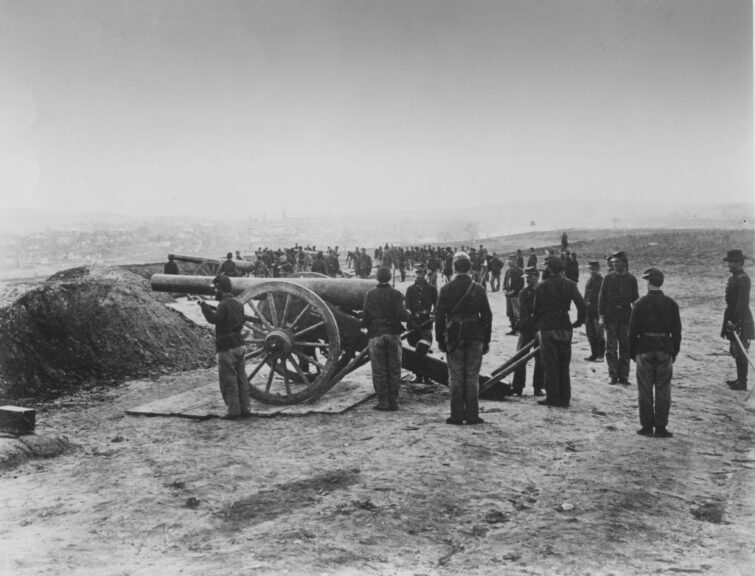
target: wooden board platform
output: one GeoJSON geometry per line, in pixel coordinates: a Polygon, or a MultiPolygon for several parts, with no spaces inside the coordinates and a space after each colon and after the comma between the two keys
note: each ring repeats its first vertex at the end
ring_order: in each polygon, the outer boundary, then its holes
{"type": "MultiPolygon", "coordinates": [[[[283,406],[265,404],[252,400],[251,410],[252,416],[267,417],[279,415],[303,415],[316,413],[327,414],[338,414],[364,402],[374,396],[374,389],[371,382],[369,378],[356,380],[342,380],[314,404],[305,403],[283,406]]],[[[204,419],[219,417],[225,414],[226,408],[221,397],[217,381],[169,397],[151,402],[125,411],[130,415],[165,416],[204,419]]]]}

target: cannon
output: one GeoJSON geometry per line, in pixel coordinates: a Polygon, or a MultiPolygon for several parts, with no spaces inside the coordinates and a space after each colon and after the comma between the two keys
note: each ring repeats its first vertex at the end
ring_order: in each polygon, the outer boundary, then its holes
{"type": "MultiPolygon", "coordinates": [[[[178,262],[190,263],[198,265],[193,274],[196,276],[213,276],[217,274],[221,264],[224,259],[207,258],[195,256],[172,254],[173,258],[178,262]]],[[[247,275],[251,273],[254,267],[254,263],[244,260],[234,260],[238,272],[243,275],[247,275]]]]}
{"type": "MultiPolygon", "coordinates": [[[[367,291],[377,286],[373,280],[349,279],[322,277],[305,277],[276,279],[236,277],[231,279],[232,293],[244,305],[247,373],[252,397],[267,404],[291,404],[316,401],[346,375],[369,361],[367,334],[361,330],[360,314],[367,291]]],[[[480,376],[481,397],[502,398],[512,393],[512,387],[501,380],[538,351],[534,341],[494,371],[492,376],[480,376]]],[[[153,291],[199,295],[214,295],[213,277],[156,274],[150,279],[153,291]]],[[[404,344],[402,356],[402,367],[439,383],[448,385],[448,375],[446,363],[404,344]]]]}

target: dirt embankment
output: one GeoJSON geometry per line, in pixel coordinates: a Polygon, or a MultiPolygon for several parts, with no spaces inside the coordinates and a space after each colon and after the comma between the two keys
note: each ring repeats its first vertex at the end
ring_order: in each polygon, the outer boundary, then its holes
{"type": "Polygon", "coordinates": [[[93,269],[82,267],[60,272],[17,297],[11,304],[0,309],[0,398],[48,397],[96,384],[104,384],[152,375],[209,366],[215,362],[212,333],[162,305],[168,295],[152,293],[147,280],[133,272],[119,268],[93,269]]]}

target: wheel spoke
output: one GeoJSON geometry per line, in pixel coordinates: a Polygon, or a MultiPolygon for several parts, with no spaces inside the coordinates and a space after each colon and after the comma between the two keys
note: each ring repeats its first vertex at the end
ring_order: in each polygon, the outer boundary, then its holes
{"type": "Polygon", "coordinates": [[[286,367],[286,363],[284,358],[282,364],[283,370],[284,384],[286,391],[287,394],[290,395],[292,394],[289,382],[288,371],[286,367]]]}
{"type": "Polygon", "coordinates": [[[308,386],[310,384],[309,375],[305,374],[299,364],[290,352],[289,357],[292,364],[304,383],[308,386]]]}
{"type": "Polygon", "coordinates": [[[307,355],[297,351],[293,351],[297,356],[316,366],[321,372],[324,368],[324,365],[319,362],[313,357],[307,355]]]}
{"type": "Polygon", "coordinates": [[[329,345],[322,342],[296,342],[295,345],[299,347],[316,348],[323,350],[329,350],[329,345]]]}
{"type": "Polygon", "coordinates": [[[325,325],[325,321],[322,320],[294,334],[294,337],[299,337],[304,334],[312,331],[315,330],[320,327],[325,325]]]}
{"type": "Polygon", "coordinates": [[[248,344],[263,344],[265,341],[265,339],[257,338],[249,338],[244,341],[248,344]]]}
{"type": "Polygon", "coordinates": [[[265,348],[263,347],[258,347],[260,348],[256,348],[250,352],[245,355],[245,359],[248,359],[256,357],[265,352],[265,348]]]}
{"type": "Polygon", "coordinates": [[[253,379],[262,367],[262,366],[266,364],[268,360],[268,357],[265,357],[255,368],[252,372],[247,378],[247,379],[250,383],[252,379],[253,379]]]}
{"type": "Polygon", "coordinates": [[[293,330],[299,321],[304,315],[311,307],[311,304],[307,303],[306,305],[297,316],[291,324],[290,327],[293,330]]]}
{"type": "Polygon", "coordinates": [[[269,394],[272,381],[275,374],[275,368],[277,364],[278,360],[275,356],[270,365],[270,373],[269,373],[266,385],[265,392],[269,394]]]}
{"type": "Polygon", "coordinates": [[[272,291],[266,294],[266,299],[270,308],[272,323],[275,327],[280,325],[278,321],[277,311],[272,291]]]}
{"type": "Polygon", "coordinates": [[[285,324],[286,318],[289,310],[289,306],[291,299],[291,295],[290,293],[286,293],[286,299],[280,323],[281,328],[286,328],[285,324]]]}
{"type": "Polygon", "coordinates": [[[267,319],[261,312],[257,306],[251,298],[248,303],[252,309],[253,309],[257,316],[266,328],[271,331],[275,329],[274,328],[267,319]]]}

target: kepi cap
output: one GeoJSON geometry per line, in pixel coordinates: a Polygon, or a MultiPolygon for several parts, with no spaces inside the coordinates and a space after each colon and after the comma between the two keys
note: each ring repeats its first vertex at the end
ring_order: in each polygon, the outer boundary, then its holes
{"type": "Polygon", "coordinates": [[[628,260],[626,253],[623,251],[617,251],[609,256],[607,260],[621,260],[626,263],[628,260]]]}
{"type": "Polygon", "coordinates": [[[650,268],[646,269],[641,278],[648,280],[652,284],[659,287],[663,285],[664,280],[664,276],[662,272],[656,268],[650,268]]]}
{"type": "Polygon", "coordinates": [[[600,262],[595,260],[588,262],[588,266],[591,268],[599,269],[600,267],[600,262]]]}

